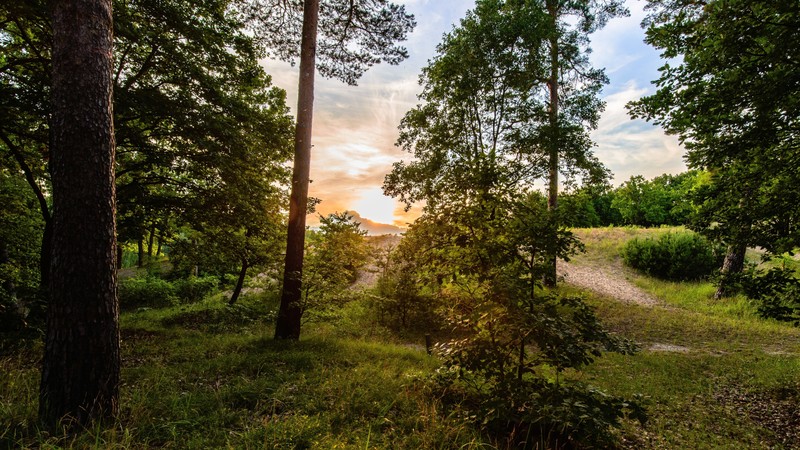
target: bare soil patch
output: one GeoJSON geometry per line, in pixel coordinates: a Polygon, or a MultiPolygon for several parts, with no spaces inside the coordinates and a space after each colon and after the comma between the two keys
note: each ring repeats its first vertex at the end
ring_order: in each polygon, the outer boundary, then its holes
{"type": "Polygon", "coordinates": [[[580,265],[559,261],[557,267],[558,275],[564,278],[567,283],[591,290],[602,295],[614,298],[620,301],[650,307],[662,304],[659,300],[631,283],[626,276],[623,268],[610,265],[580,265]]]}

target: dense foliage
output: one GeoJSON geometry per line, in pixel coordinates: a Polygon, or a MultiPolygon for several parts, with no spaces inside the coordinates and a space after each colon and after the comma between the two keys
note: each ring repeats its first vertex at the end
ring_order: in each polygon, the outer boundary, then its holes
{"type": "Polygon", "coordinates": [[[26,184],[17,177],[14,177],[0,167],[0,245],[0,332],[16,330],[32,325],[41,326],[43,318],[42,308],[44,300],[39,288],[40,279],[39,256],[42,229],[43,225],[41,216],[36,210],[36,199],[26,184]]]}
{"type": "MultiPolygon", "coordinates": [[[[198,255],[208,256],[209,264],[202,263],[207,273],[244,273],[249,266],[266,265],[280,258],[284,200],[292,126],[282,89],[273,88],[259,61],[265,54],[227,0],[204,2],[165,2],[142,0],[114,4],[115,46],[114,91],[118,233],[120,243],[138,243],[140,265],[166,243],[178,239],[176,261],[198,266],[198,255]]],[[[26,181],[37,198],[43,226],[50,222],[48,158],[49,140],[47,129],[49,78],[50,27],[46,1],[2,6],[0,80],[3,102],[0,111],[0,162],[12,175],[26,181]]],[[[42,266],[48,266],[48,227],[44,228],[42,266]]]]}
{"type": "MultiPolygon", "coordinates": [[[[759,246],[776,255],[800,245],[798,178],[800,172],[800,87],[797,63],[800,58],[800,6],[799,2],[744,1],[648,0],[648,8],[651,12],[644,24],[647,28],[647,42],[661,50],[664,57],[674,60],[661,68],[657,92],[631,104],[632,115],[654,121],[678,136],[687,150],[687,160],[691,167],[706,170],[711,174],[710,183],[698,192],[698,218],[692,226],[703,234],[728,246],[728,255],[723,272],[741,272],[746,246],[759,246]]],[[[717,295],[726,294],[722,285],[717,295]]]]}
{"type": "Polygon", "coordinates": [[[621,253],[626,265],[656,277],[664,279],[677,281],[696,280],[708,277],[721,265],[721,251],[713,246],[708,240],[697,234],[689,232],[667,233],[657,238],[635,238],[627,242],[621,253]]]}
{"type": "Polygon", "coordinates": [[[370,259],[369,248],[364,239],[367,232],[360,228],[360,223],[346,212],[320,216],[319,230],[310,232],[306,241],[305,264],[301,302],[301,309],[307,320],[313,316],[321,314],[343,300],[343,291],[356,281],[360,272],[370,259]]]}
{"type": "Polygon", "coordinates": [[[386,192],[408,203],[425,200],[424,210],[399,244],[415,269],[405,273],[387,273],[383,288],[394,286],[395,294],[383,293],[387,305],[401,306],[428,300],[461,337],[442,346],[444,392],[455,390],[463,393],[455,402],[464,402],[471,415],[496,439],[515,439],[515,444],[530,445],[540,439],[548,445],[567,442],[587,444],[610,443],[609,429],[627,412],[621,399],[611,398],[558,376],[563,370],[581,368],[605,351],[629,352],[630,345],[608,334],[580,298],[550,294],[542,289],[542,279],[554,269],[555,258],[567,259],[581,248],[573,234],[565,229],[546,198],[532,189],[533,181],[547,173],[556,128],[560,136],[558,152],[565,167],[584,174],[587,179],[603,179],[605,171],[591,155],[587,132],[596,119],[601,104],[595,95],[604,78],[601,71],[589,71],[589,78],[563,84],[563,105],[555,124],[551,123],[536,74],[546,74],[551,66],[540,52],[548,53],[552,37],[577,53],[571,54],[577,67],[584,68],[583,35],[560,21],[570,14],[591,14],[587,3],[553,13],[537,2],[521,2],[481,1],[439,45],[437,55],[422,72],[423,103],[407,113],[402,122],[399,145],[416,157],[411,163],[397,163],[383,185],[386,192]],[[596,422],[578,421],[584,412],[579,405],[588,405],[596,422]]]}

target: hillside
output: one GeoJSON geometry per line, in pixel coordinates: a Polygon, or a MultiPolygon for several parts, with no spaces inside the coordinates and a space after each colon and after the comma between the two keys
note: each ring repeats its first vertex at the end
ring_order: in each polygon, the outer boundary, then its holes
{"type": "MultiPolygon", "coordinates": [[[[448,405],[427,381],[439,365],[436,357],[427,356],[417,333],[398,333],[380,320],[362,283],[340,306],[309,316],[300,343],[275,342],[271,338],[277,302],[274,293],[253,290],[231,308],[220,293],[199,302],[164,308],[142,308],[122,311],[123,366],[122,415],[118,422],[77,437],[50,435],[35,428],[39,360],[43,349],[37,339],[5,347],[0,362],[0,448],[319,448],[452,449],[503,448],[503,442],[493,442],[460,416],[458,405],[448,405]]],[[[800,448],[800,329],[755,317],[754,307],[741,297],[725,302],[712,301],[713,287],[707,282],[671,283],[647,278],[623,267],[617,251],[629,237],[665,231],[613,228],[578,231],[588,250],[560,268],[568,281],[560,290],[584,293],[612,331],[636,341],[641,350],[633,356],[606,354],[585,371],[567,374],[615,395],[641,395],[650,419],[644,426],[626,420],[617,435],[626,448],[800,448]],[[614,298],[621,285],[628,292],[614,298]]]]}

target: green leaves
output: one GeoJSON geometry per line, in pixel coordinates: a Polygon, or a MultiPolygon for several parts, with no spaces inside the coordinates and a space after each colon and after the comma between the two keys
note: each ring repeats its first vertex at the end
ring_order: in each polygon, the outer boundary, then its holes
{"type": "Polygon", "coordinates": [[[354,221],[352,216],[345,212],[320,217],[320,231],[310,231],[307,236],[304,262],[302,308],[304,312],[308,310],[314,313],[319,313],[330,307],[330,303],[348,287],[356,281],[359,272],[369,260],[370,250],[364,239],[367,231],[360,228],[360,223],[354,221]]]}
{"type": "Polygon", "coordinates": [[[646,21],[648,42],[661,50],[666,58],[681,57],[680,63],[662,66],[657,92],[629,105],[632,116],[646,118],[664,126],[667,131],[678,135],[687,150],[687,160],[691,167],[707,169],[712,173],[712,185],[703,192],[696,230],[729,243],[760,246],[779,253],[800,244],[800,234],[794,231],[800,198],[793,186],[797,185],[800,172],[800,134],[800,73],[797,63],[800,58],[800,6],[797,2],[745,1],[694,2],[679,0],[650,0],[648,7],[652,11],[646,21]]]}
{"type": "MultiPolygon", "coordinates": [[[[372,66],[381,62],[398,64],[408,57],[406,49],[398,45],[416,25],[413,15],[407,13],[404,7],[385,0],[322,0],[320,4],[320,15],[317,46],[317,68],[322,75],[329,78],[336,78],[352,86],[372,66]]],[[[302,0],[239,0],[234,3],[240,15],[257,37],[259,44],[267,49],[269,55],[293,63],[300,56],[303,4],[302,0]]]]}

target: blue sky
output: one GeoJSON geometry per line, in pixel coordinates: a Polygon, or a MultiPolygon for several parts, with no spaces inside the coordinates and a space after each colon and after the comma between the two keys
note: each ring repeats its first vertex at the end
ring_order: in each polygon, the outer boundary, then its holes
{"type": "MultiPolygon", "coordinates": [[[[370,225],[374,232],[390,232],[391,228],[378,226],[370,222],[403,226],[419,214],[415,209],[406,214],[397,202],[381,195],[382,180],[395,161],[408,160],[410,155],[394,147],[399,123],[405,112],[417,104],[417,94],[422,90],[417,81],[421,69],[434,54],[443,34],[451,30],[474,4],[474,0],[400,0],[416,17],[418,25],[405,44],[411,57],[398,66],[379,65],[372,68],[355,87],[318,77],[316,84],[311,194],[322,199],[317,212],[324,214],[343,210],[356,211],[365,225],[370,225]]],[[[659,128],[640,120],[630,120],[624,107],[626,103],[654,91],[651,81],[658,77],[658,69],[663,63],[657,51],[643,43],[644,33],[639,24],[644,17],[643,1],[628,1],[631,17],[612,19],[604,29],[592,35],[592,65],[605,68],[611,82],[602,92],[607,105],[597,129],[591,134],[597,145],[594,151],[598,157],[614,174],[613,185],[619,185],[633,175],[641,174],[649,178],[665,173],[677,173],[685,170],[681,149],[675,136],[667,136],[659,128]]],[[[287,90],[289,105],[296,106],[297,70],[282,62],[266,61],[265,65],[275,84],[287,90]]],[[[309,223],[317,222],[314,216],[309,216],[309,223]]]]}

